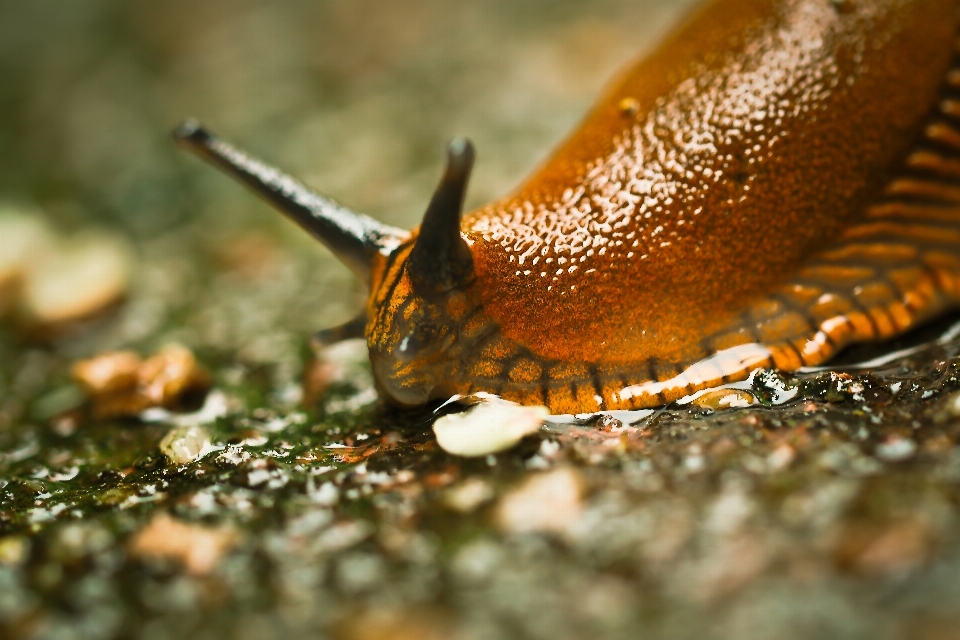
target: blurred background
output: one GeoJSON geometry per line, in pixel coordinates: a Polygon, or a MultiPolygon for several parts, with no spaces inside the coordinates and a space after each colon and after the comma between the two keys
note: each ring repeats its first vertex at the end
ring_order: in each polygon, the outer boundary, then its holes
{"type": "Polygon", "coordinates": [[[572,127],[617,67],[639,52],[686,2],[682,0],[488,0],[379,2],[372,0],[289,0],[281,2],[246,0],[81,0],[68,2],[3,0],[0,7],[0,197],[40,204],[58,224],[73,228],[92,220],[115,226],[141,240],[202,219],[210,234],[261,222],[265,209],[232,185],[173,149],[167,132],[185,116],[195,116],[222,133],[353,206],[404,227],[416,223],[438,175],[444,140],[460,133],[474,138],[481,154],[470,201],[477,205],[508,190],[572,127]]]}

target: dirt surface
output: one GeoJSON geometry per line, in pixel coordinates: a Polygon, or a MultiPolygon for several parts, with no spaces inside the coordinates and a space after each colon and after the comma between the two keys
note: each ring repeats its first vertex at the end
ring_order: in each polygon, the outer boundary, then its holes
{"type": "MultiPolygon", "coordinates": [[[[478,204],[508,190],[563,136],[618,66],[652,42],[686,2],[415,0],[394,5],[365,0],[319,2],[38,0],[0,4],[0,195],[18,210],[39,206],[47,223],[66,237],[98,228],[126,238],[136,253],[124,302],[82,323],[39,330],[10,309],[0,327],[0,636],[14,638],[545,638],[954,638],[960,618],[960,344],[947,321],[912,340],[931,343],[875,365],[785,376],[763,371],[737,392],[643,414],[550,423],[511,451],[474,459],[452,457],[435,444],[432,408],[403,413],[377,403],[362,345],[345,344],[315,361],[306,343],[311,331],[348,319],[362,305],[363,289],[329,255],[234,184],[173,148],[167,132],[190,115],[345,202],[398,226],[415,225],[439,175],[444,140],[460,133],[474,138],[480,157],[469,201],[478,204]],[[70,374],[77,362],[108,351],[128,351],[145,360],[170,345],[183,345],[209,376],[210,393],[123,417],[99,411],[70,374]]],[[[847,355],[854,363],[907,344],[847,355]]]]}

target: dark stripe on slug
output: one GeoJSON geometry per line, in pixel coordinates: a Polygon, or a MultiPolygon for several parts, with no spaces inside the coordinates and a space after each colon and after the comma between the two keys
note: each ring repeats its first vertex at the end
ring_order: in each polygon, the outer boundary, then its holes
{"type": "Polygon", "coordinates": [[[886,320],[891,328],[891,332],[884,332],[880,334],[881,339],[885,339],[893,335],[897,332],[897,323],[894,317],[893,317],[885,306],[871,307],[871,315],[879,316],[886,320]]]}
{"type": "Polygon", "coordinates": [[[488,346],[491,341],[494,340],[500,339],[500,334],[499,327],[494,324],[490,324],[475,340],[470,347],[478,353],[488,346]]]}
{"type": "Polygon", "coordinates": [[[397,317],[405,319],[405,312],[409,309],[411,305],[415,305],[415,301],[412,297],[408,297],[402,301],[394,314],[397,317]]]}
{"type": "Polygon", "coordinates": [[[867,338],[874,338],[880,335],[879,327],[877,325],[874,319],[869,312],[869,310],[860,302],[855,294],[853,294],[848,298],[852,308],[866,319],[870,326],[872,335],[867,338]]]}
{"type": "Polygon", "coordinates": [[[954,204],[960,203],[960,188],[955,187],[938,181],[909,178],[900,178],[891,182],[884,191],[887,196],[909,197],[936,202],[941,201],[954,204]]]}
{"type": "Polygon", "coordinates": [[[386,288],[382,282],[378,290],[377,303],[381,305],[392,297],[396,285],[402,277],[403,271],[403,264],[397,264],[397,261],[406,256],[408,252],[408,246],[412,246],[412,242],[408,241],[392,252],[387,258],[384,270],[384,282],[391,282],[386,288]]]}
{"type": "Polygon", "coordinates": [[[568,390],[571,395],[571,397],[575,402],[578,397],[580,390],[580,384],[575,380],[571,380],[568,384],[568,390]]]}
{"type": "Polygon", "coordinates": [[[470,310],[459,323],[458,331],[461,339],[461,348],[467,348],[474,349],[482,341],[488,339],[491,335],[499,334],[499,325],[494,321],[489,319],[474,330],[472,334],[467,332],[467,327],[477,316],[482,314],[485,308],[483,304],[479,304],[470,310]]]}
{"type": "MultiPolygon", "coordinates": [[[[662,382],[658,376],[657,367],[659,363],[658,359],[654,358],[650,358],[647,363],[648,375],[649,380],[653,382],[662,382]]],[[[655,394],[655,396],[659,404],[665,404],[665,396],[662,390],[655,394]]]]}
{"type": "Polygon", "coordinates": [[[513,382],[510,379],[510,374],[515,366],[524,357],[516,348],[511,354],[499,360],[502,366],[501,372],[494,379],[506,381],[508,384],[513,382]]]}
{"type": "MultiPolygon", "coordinates": [[[[873,258],[869,263],[864,259],[859,260],[850,259],[829,261],[831,266],[835,266],[839,269],[858,269],[871,272],[871,274],[884,269],[897,267],[901,265],[906,265],[913,264],[912,260],[900,258],[894,256],[886,263],[881,257],[873,258]]],[[[825,291],[825,293],[836,295],[843,295],[838,288],[831,291],[825,291]]]]}
{"type": "Polygon", "coordinates": [[[903,307],[909,317],[905,324],[897,321],[897,316],[889,309],[885,307],[895,326],[901,331],[906,330],[914,320],[914,314],[909,301],[909,290],[905,290],[891,275],[889,270],[881,270],[876,276],[893,291],[894,297],[889,306],[898,304],[903,307]]]}
{"type": "Polygon", "coordinates": [[[775,359],[772,352],[771,353],[766,359],[766,368],[771,369],[775,368],[776,366],[775,359]]]}
{"type": "Polygon", "coordinates": [[[839,264],[848,267],[852,266],[855,260],[860,260],[860,264],[878,262],[888,264],[892,261],[914,264],[919,250],[913,245],[905,243],[852,242],[827,251],[821,254],[819,261],[835,264],[839,264]]]}
{"type": "Polygon", "coordinates": [[[880,281],[886,284],[893,291],[895,299],[902,300],[906,294],[906,291],[891,276],[889,270],[884,269],[878,270],[877,277],[880,281]]]}
{"type": "Polygon", "coordinates": [[[931,222],[956,223],[960,227],[960,209],[955,205],[932,205],[918,204],[899,201],[890,201],[869,208],[867,214],[870,219],[881,220],[893,220],[907,222],[915,221],[920,223],[931,222]]]}
{"type": "Polygon", "coordinates": [[[916,320],[925,309],[930,306],[932,298],[924,292],[918,290],[913,293],[913,296],[909,296],[902,301],[904,307],[912,319],[916,320]],[[918,303],[913,300],[914,296],[920,299],[918,303]]]}
{"type": "MultiPolygon", "coordinates": [[[[702,350],[709,352],[715,351],[713,345],[716,335],[710,335],[708,336],[702,336],[699,340],[699,345],[702,350]]],[[[741,316],[741,323],[743,320],[743,316],[741,316]]]]}
{"type": "Polygon", "coordinates": [[[865,223],[849,230],[845,234],[846,238],[881,237],[902,240],[906,238],[932,245],[949,245],[954,246],[960,244],[960,230],[954,228],[928,224],[911,224],[891,221],[865,223]]]}
{"type": "Polygon", "coordinates": [[[960,161],[954,157],[946,157],[940,153],[928,150],[921,150],[915,152],[908,157],[907,161],[907,165],[910,169],[920,171],[931,172],[941,176],[945,176],[956,180],[960,180],[960,161]]]}
{"type": "Polygon", "coordinates": [[[749,317],[745,317],[742,322],[742,324],[739,328],[744,331],[746,331],[749,336],[750,341],[757,343],[763,343],[759,330],[760,326],[764,320],[756,321],[749,317]]]}
{"type": "Polygon", "coordinates": [[[392,323],[388,323],[386,320],[390,312],[390,305],[385,303],[392,298],[400,278],[398,276],[387,288],[386,295],[383,302],[379,306],[377,310],[377,315],[375,321],[375,326],[383,327],[392,325],[392,323]]]}
{"type": "Polygon", "coordinates": [[[399,257],[406,254],[412,246],[414,242],[408,241],[402,244],[389,254],[386,258],[384,270],[385,274],[390,273],[399,257]]]}
{"type": "Polygon", "coordinates": [[[807,359],[799,349],[791,342],[784,342],[783,344],[786,349],[788,349],[794,353],[801,363],[805,365],[807,363],[807,359]]]}
{"type": "Polygon", "coordinates": [[[595,394],[603,400],[602,404],[606,404],[603,387],[601,381],[599,371],[596,365],[590,365],[588,369],[589,376],[594,389],[595,394]]]}
{"type": "MultiPolygon", "coordinates": [[[[550,405],[550,392],[549,394],[551,379],[549,373],[549,366],[545,363],[541,363],[538,359],[538,362],[541,366],[541,374],[538,381],[538,386],[540,393],[541,400],[543,405],[549,407],[550,405]]],[[[574,399],[576,396],[574,393],[574,399]]]]}
{"type": "Polygon", "coordinates": [[[460,326],[464,327],[468,324],[479,314],[484,310],[484,306],[482,303],[476,305],[467,312],[460,321],[460,326]]]}
{"type": "Polygon", "coordinates": [[[550,388],[548,384],[541,381],[537,385],[541,402],[544,406],[550,406],[550,388]]]}
{"type": "Polygon", "coordinates": [[[953,118],[960,118],[960,101],[950,99],[946,99],[940,102],[939,109],[942,113],[953,118]]]}
{"type": "Polygon", "coordinates": [[[941,285],[941,279],[937,269],[922,259],[919,262],[919,266],[921,270],[931,281],[934,291],[941,294],[943,293],[943,288],[941,285]]]}
{"type": "Polygon", "coordinates": [[[817,327],[817,334],[822,334],[825,340],[826,345],[832,352],[836,352],[840,347],[835,341],[832,336],[828,332],[823,330],[822,327],[817,327]]]}
{"type": "Polygon", "coordinates": [[[779,290],[771,296],[779,301],[790,310],[800,316],[808,325],[808,329],[815,329],[818,325],[817,321],[810,313],[807,305],[799,302],[779,290]]]}
{"type": "Polygon", "coordinates": [[[936,122],[929,125],[924,132],[926,139],[930,142],[942,145],[950,151],[954,153],[960,152],[960,131],[944,122],[936,122]]]}
{"type": "MultiPolygon", "coordinates": [[[[823,334],[826,344],[831,350],[835,351],[839,348],[830,334],[822,329],[822,323],[829,318],[820,320],[813,314],[808,306],[803,309],[797,309],[796,312],[802,316],[809,323],[810,330],[814,332],[814,337],[818,334],[823,334]]],[[[844,298],[840,294],[832,293],[838,298],[844,298]]]]}
{"type": "Polygon", "coordinates": [[[951,88],[960,90],[960,70],[954,68],[949,71],[947,77],[947,83],[951,88]]]}
{"type": "Polygon", "coordinates": [[[385,311],[389,306],[388,302],[392,299],[399,282],[402,280],[403,271],[402,266],[396,272],[393,279],[386,288],[382,297],[380,300],[380,308],[381,312],[385,311]]]}
{"type": "Polygon", "coordinates": [[[823,329],[822,322],[820,329],[827,337],[834,350],[838,351],[849,343],[849,337],[856,334],[856,328],[853,324],[848,314],[846,313],[840,315],[825,319],[824,322],[840,317],[842,324],[832,328],[832,332],[837,334],[838,338],[835,340],[829,331],[823,329]],[[843,331],[839,331],[842,327],[843,331]]]}
{"type": "MultiPolygon", "coordinates": [[[[480,335],[472,344],[472,349],[474,353],[483,353],[490,345],[490,343],[501,338],[500,336],[499,327],[494,324],[490,324],[488,330],[480,335]]],[[[497,359],[498,363],[502,364],[502,359],[497,359]]]]}

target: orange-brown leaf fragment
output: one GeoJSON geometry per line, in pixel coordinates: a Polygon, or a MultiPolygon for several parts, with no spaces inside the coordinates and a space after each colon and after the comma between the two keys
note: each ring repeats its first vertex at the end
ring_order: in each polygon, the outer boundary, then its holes
{"type": "Polygon", "coordinates": [[[138,380],[138,371],[142,362],[140,356],[130,351],[118,351],[105,353],[90,359],[77,362],[72,369],[73,378],[78,382],[89,395],[93,396],[132,390],[136,387],[138,380]]]}
{"type": "Polygon", "coordinates": [[[191,350],[179,345],[168,345],[144,362],[137,354],[127,351],[109,352],[76,363],[72,370],[73,377],[83,388],[92,401],[94,415],[99,418],[122,417],[132,417],[151,407],[176,408],[183,404],[184,399],[192,395],[205,393],[210,384],[209,374],[199,365],[191,350]]]}

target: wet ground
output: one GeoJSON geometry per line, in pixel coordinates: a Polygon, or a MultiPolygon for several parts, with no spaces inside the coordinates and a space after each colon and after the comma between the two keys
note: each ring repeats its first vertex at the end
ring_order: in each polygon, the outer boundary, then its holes
{"type": "MultiPolygon", "coordinates": [[[[477,142],[479,161],[470,199],[478,204],[512,187],[574,123],[608,76],[676,17],[681,3],[590,1],[375,2],[38,2],[0,2],[0,195],[16,207],[39,206],[52,226],[65,235],[102,228],[127,239],[136,253],[127,300],[90,324],[42,329],[11,316],[0,327],[0,636],[16,638],[585,638],[954,638],[960,617],[960,344],[944,322],[924,337],[930,345],[874,366],[784,376],[764,371],[746,385],[748,407],[717,410],[708,401],[652,412],[633,426],[608,418],[548,425],[511,451],[476,460],[451,457],[434,443],[431,409],[401,414],[377,404],[361,345],[343,345],[318,366],[306,345],[309,332],[351,317],[364,292],[333,259],[235,185],[172,148],[166,132],[189,114],[346,202],[398,226],[415,225],[439,173],[444,139],[464,133],[477,142]],[[106,350],[131,349],[146,357],[171,342],[187,346],[210,375],[212,391],[177,411],[151,410],[138,419],[98,417],[70,375],[73,363],[106,350]]],[[[854,363],[906,344],[847,356],[854,363]]]]}

